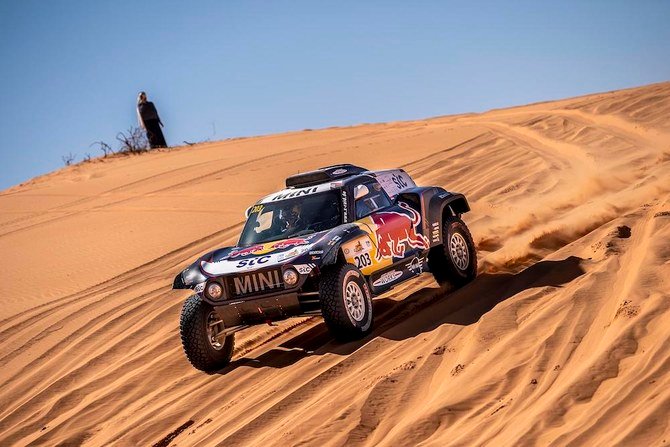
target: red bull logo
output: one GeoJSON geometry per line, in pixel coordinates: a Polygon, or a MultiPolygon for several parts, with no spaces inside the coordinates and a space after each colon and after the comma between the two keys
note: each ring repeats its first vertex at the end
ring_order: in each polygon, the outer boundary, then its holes
{"type": "Polygon", "coordinates": [[[309,240],[302,238],[292,238],[265,244],[260,244],[234,250],[230,253],[229,258],[234,258],[239,256],[256,255],[268,253],[277,250],[281,250],[297,246],[309,244],[309,240]]]}
{"type": "Polygon", "coordinates": [[[425,249],[429,247],[428,239],[417,231],[416,228],[421,222],[421,217],[419,213],[404,202],[398,204],[404,209],[408,211],[409,215],[404,213],[391,211],[374,213],[370,217],[376,225],[377,248],[376,259],[378,261],[384,258],[395,257],[403,258],[407,247],[425,249]]]}
{"type": "Polygon", "coordinates": [[[271,248],[273,250],[277,250],[289,248],[296,246],[304,245],[309,243],[308,239],[298,238],[293,238],[279,241],[272,243],[271,248]]]}
{"type": "Polygon", "coordinates": [[[252,246],[240,249],[234,250],[230,253],[229,258],[233,258],[239,256],[244,256],[255,253],[255,252],[259,252],[263,249],[263,245],[256,245],[252,246]]]}

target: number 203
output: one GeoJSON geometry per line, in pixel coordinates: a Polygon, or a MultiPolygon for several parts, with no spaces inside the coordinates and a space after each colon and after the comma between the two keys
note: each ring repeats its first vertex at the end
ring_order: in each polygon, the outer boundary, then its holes
{"type": "Polygon", "coordinates": [[[368,253],[365,253],[354,257],[356,266],[358,268],[362,268],[371,265],[372,263],[371,259],[368,253]]]}

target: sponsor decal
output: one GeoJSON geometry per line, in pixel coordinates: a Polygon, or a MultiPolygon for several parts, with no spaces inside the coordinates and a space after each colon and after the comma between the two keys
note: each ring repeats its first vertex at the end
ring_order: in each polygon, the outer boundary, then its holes
{"type": "Polygon", "coordinates": [[[295,265],[296,270],[301,274],[308,274],[315,268],[315,264],[303,264],[301,265],[295,265]]]}
{"type": "Polygon", "coordinates": [[[235,249],[229,254],[228,258],[232,258],[240,256],[244,256],[248,255],[253,254],[256,252],[260,252],[263,248],[265,246],[261,245],[254,245],[245,248],[239,249],[235,249]]]}
{"type": "Polygon", "coordinates": [[[345,173],[348,171],[345,169],[338,169],[334,171],[331,173],[334,175],[340,175],[345,173]]]}
{"type": "Polygon", "coordinates": [[[423,273],[424,265],[424,258],[414,257],[409,263],[405,264],[405,267],[411,272],[415,274],[419,274],[423,273]]]}
{"type": "Polygon", "coordinates": [[[237,263],[236,268],[253,267],[251,266],[261,265],[266,263],[270,260],[271,256],[262,256],[258,258],[245,259],[241,260],[237,263]]]}
{"type": "Polygon", "coordinates": [[[362,240],[358,240],[356,244],[353,249],[355,253],[365,252],[369,251],[371,247],[371,243],[369,239],[366,239],[362,240]]]}
{"type": "Polygon", "coordinates": [[[269,201],[276,201],[291,198],[303,196],[311,194],[316,193],[319,187],[308,187],[310,188],[305,188],[281,192],[273,196],[269,201]]]}
{"type": "Polygon", "coordinates": [[[277,255],[277,259],[279,262],[292,258],[296,257],[302,254],[307,250],[308,250],[308,247],[296,247],[288,252],[277,255]]]}
{"type": "Polygon", "coordinates": [[[385,285],[390,283],[396,280],[402,276],[402,272],[394,270],[392,270],[381,275],[377,280],[373,282],[373,286],[377,287],[385,285]]]}
{"type": "Polygon", "coordinates": [[[308,252],[309,255],[320,255],[324,253],[324,251],[322,250],[313,250],[308,252]]]}
{"type": "Polygon", "coordinates": [[[376,231],[377,243],[377,252],[375,257],[378,262],[385,258],[397,257],[402,258],[407,247],[424,249],[429,247],[428,239],[416,230],[421,221],[421,214],[405,203],[400,201],[399,206],[410,213],[409,215],[402,212],[389,211],[385,211],[373,213],[370,217],[377,227],[376,231]]]}
{"type": "Polygon", "coordinates": [[[278,269],[266,272],[260,272],[237,276],[233,278],[233,283],[236,295],[245,295],[251,293],[263,292],[263,291],[276,289],[282,286],[278,269]]]}
{"type": "Polygon", "coordinates": [[[435,242],[439,242],[440,237],[439,222],[436,222],[432,223],[431,228],[432,241],[435,243],[435,242]]]}
{"type": "Polygon", "coordinates": [[[439,193],[438,198],[442,199],[448,196],[451,193],[445,192],[440,194],[439,193]]]}
{"type": "Polygon", "coordinates": [[[308,244],[310,243],[308,239],[302,238],[289,238],[291,239],[282,240],[265,244],[259,244],[239,249],[235,249],[229,254],[228,258],[234,258],[240,256],[266,254],[275,251],[308,244]]]}
{"type": "Polygon", "coordinates": [[[204,282],[197,284],[193,289],[195,293],[199,294],[203,292],[205,287],[206,282],[204,282]]]}
{"type": "Polygon", "coordinates": [[[323,184],[301,188],[289,188],[270,194],[259,201],[259,204],[265,204],[295,197],[302,197],[321,192],[331,190],[331,183],[323,183],[323,184]]]}
{"type": "Polygon", "coordinates": [[[327,245],[332,246],[333,246],[339,242],[342,238],[341,236],[337,235],[336,235],[329,241],[327,245]]]}
{"type": "Polygon", "coordinates": [[[390,170],[386,171],[382,171],[375,173],[375,176],[381,186],[391,198],[394,198],[397,194],[406,189],[415,186],[413,180],[403,170],[390,170]]]}
{"type": "Polygon", "coordinates": [[[349,221],[348,206],[348,204],[347,193],[345,189],[342,189],[341,192],[342,204],[342,208],[344,217],[344,221],[347,222],[349,221]]]}
{"type": "Polygon", "coordinates": [[[404,189],[408,187],[408,183],[407,182],[402,175],[396,174],[395,173],[391,175],[391,178],[393,182],[399,190],[400,190],[404,189]]]}
{"type": "Polygon", "coordinates": [[[281,240],[276,242],[271,245],[271,249],[275,250],[288,248],[296,246],[304,245],[309,243],[308,239],[298,238],[290,238],[292,239],[281,240]]]}

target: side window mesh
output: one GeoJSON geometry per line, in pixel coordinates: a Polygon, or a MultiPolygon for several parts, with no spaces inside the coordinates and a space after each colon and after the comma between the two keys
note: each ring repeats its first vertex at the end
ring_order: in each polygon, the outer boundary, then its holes
{"type": "Polygon", "coordinates": [[[364,184],[368,189],[368,193],[364,196],[356,200],[355,205],[356,215],[356,219],[360,219],[379,209],[387,207],[391,205],[391,203],[388,197],[381,187],[378,182],[369,182],[364,184]]]}

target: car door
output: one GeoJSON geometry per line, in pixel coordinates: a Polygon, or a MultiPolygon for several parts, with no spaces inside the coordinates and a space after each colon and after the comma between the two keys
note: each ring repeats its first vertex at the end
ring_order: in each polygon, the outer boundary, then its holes
{"type": "Polygon", "coordinates": [[[364,274],[368,275],[383,269],[402,259],[412,256],[418,251],[428,247],[428,242],[423,236],[417,233],[417,227],[420,223],[420,214],[405,203],[392,204],[386,193],[377,181],[368,179],[353,187],[355,223],[366,233],[367,238],[345,247],[345,256],[347,260],[357,266],[364,274]]]}

